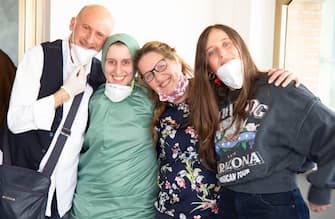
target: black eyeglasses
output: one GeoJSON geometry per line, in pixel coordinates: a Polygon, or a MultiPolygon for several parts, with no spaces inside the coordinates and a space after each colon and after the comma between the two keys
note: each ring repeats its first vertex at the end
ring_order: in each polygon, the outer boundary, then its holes
{"type": "Polygon", "coordinates": [[[162,59],[156,63],[156,64],[153,69],[147,72],[142,75],[141,76],[142,79],[147,83],[151,82],[154,78],[155,76],[155,72],[164,72],[162,71],[166,70],[168,64],[167,63],[164,57],[163,59],[162,59]]]}

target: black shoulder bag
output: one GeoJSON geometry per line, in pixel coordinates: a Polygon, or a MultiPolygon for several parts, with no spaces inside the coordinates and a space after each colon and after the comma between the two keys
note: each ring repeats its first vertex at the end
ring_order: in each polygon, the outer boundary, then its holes
{"type": "Polygon", "coordinates": [[[0,219],[44,219],[48,197],[48,193],[51,181],[50,178],[58,160],[68,136],[71,134],[71,127],[80,104],[83,94],[83,92],[75,97],[72,104],[65,121],[63,127],[49,158],[42,172],[20,167],[12,166],[9,150],[7,124],[5,127],[3,142],[3,165],[0,165],[0,219]]]}

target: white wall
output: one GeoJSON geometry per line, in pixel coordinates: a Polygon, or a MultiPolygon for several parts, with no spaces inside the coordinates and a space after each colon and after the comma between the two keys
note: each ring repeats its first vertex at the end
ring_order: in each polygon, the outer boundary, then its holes
{"type": "Polygon", "coordinates": [[[227,24],[231,26],[239,32],[247,44],[254,59],[259,68],[266,70],[272,67],[273,59],[274,28],[275,0],[216,0],[215,15],[215,22],[227,24]]]}
{"type": "Polygon", "coordinates": [[[132,35],[139,41],[140,45],[151,40],[158,40],[166,42],[175,47],[177,51],[189,64],[193,65],[196,44],[198,37],[203,29],[207,26],[216,23],[221,23],[229,25],[238,30],[248,44],[256,62],[261,68],[268,68],[272,66],[273,31],[274,15],[274,4],[275,0],[168,0],[142,0],[140,1],[132,0],[54,0],[50,2],[50,40],[54,40],[59,38],[63,38],[69,34],[69,24],[71,17],[76,15],[82,6],[87,4],[96,3],[102,4],[109,8],[115,19],[115,27],[114,32],[125,32],[132,35]]]}

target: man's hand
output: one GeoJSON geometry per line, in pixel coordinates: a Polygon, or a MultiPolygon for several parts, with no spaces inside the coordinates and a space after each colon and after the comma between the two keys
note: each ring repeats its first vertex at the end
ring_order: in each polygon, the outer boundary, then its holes
{"type": "Polygon", "coordinates": [[[75,69],[68,77],[64,83],[64,84],[62,87],[69,95],[72,98],[78,94],[84,91],[86,86],[86,80],[87,80],[85,72],[85,68],[83,66],[79,66],[75,68],[75,69]]]}

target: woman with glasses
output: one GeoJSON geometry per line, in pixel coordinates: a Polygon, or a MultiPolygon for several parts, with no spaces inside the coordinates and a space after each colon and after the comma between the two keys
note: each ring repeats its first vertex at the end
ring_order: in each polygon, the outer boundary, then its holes
{"type": "MultiPolygon", "coordinates": [[[[145,44],[138,52],[135,60],[135,64],[138,68],[140,75],[139,80],[149,91],[149,95],[155,106],[154,116],[151,122],[151,129],[154,140],[157,144],[157,149],[159,161],[159,179],[158,177],[159,193],[155,203],[157,219],[172,218],[184,219],[189,218],[193,219],[200,218],[214,219],[223,217],[224,213],[219,207],[220,193],[221,188],[216,177],[216,163],[214,157],[214,143],[212,140],[212,135],[209,135],[207,140],[199,144],[199,133],[189,122],[189,106],[188,101],[191,96],[190,89],[193,86],[192,73],[190,66],[186,64],[180,56],[178,56],[175,49],[164,43],[156,41],[152,41],[145,44]]],[[[286,79],[291,80],[291,74],[284,71],[278,71],[274,74],[284,74],[286,79]]],[[[201,92],[208,92],[202,87],[197,87],[201,92]]],[[[214,102],[206,102],[210,105],[217,104],[214,102]]],[[[215,130],[211,129],[213,135],[215,130]]],[[[205,129],[212,127],[202,127],[205,129]]],[[[279,82],[284,79],[280,78],[279,82]]]]}
{"type": "Polygon", "coordinates": [[[153,112],[153,106],[149,99],[145,90],[137,84],[133,59],[136,51],[139,47],[135,39],[126,34],[115,34],[107,39],[102,49],[102,67],[107,80],[105,84],[101,85],[91,98],[89,104],[89,126],[84,140],[83,149],[79,162],[78,173],[78,180],[73,202],[72,219],[153,219],[155,215],[154,203],[157,193],[157,165],[156,150],[152,143],[149,127],[153,112]]]}

